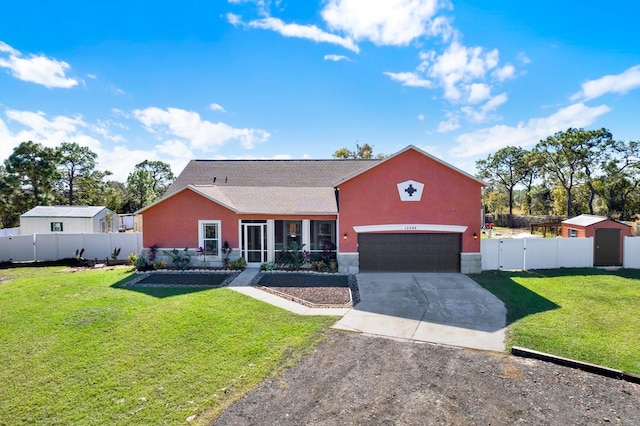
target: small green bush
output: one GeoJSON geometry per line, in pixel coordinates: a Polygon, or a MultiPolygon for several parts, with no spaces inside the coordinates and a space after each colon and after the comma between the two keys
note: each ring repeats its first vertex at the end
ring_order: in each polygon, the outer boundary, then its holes
{"type": "Polygon", "coordinates": [[[247,264],[245,259],[242,256],[234,261],[229,263],[229,269],[236,270],[240,270],[245,269],[247,264]]]}
{"type": "Polygon", "coordinates": [[[276,266],[275,262],[265,262],[261,264],[260,269],[263,271],[273,271],[276,267],[276,266]]]}
{"type": "Polygon", "coordinates": [[[191,261],[191,256],[188,251],[188,247],[186,247],[181,251],[174,248],[173,250],[164,250],[163,253],[171,257],[173,263],[176,268],[182,270],[186,270],[191,261]]]}

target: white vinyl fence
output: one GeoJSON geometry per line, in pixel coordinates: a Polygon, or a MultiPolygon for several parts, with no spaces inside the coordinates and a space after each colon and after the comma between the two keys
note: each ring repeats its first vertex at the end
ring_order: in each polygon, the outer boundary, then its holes
{"type": "Polygon", "coordinates": [[[88,259],[101,259],[110,258],[116,247],[121,249],[119,259],[126,259],[130,253],[140,254],[142,250],[142,233],[127,233],[63,234],[59,233],[49,234],[35,234],[0,237],[0,262],[11,261],[51,261],[74,257],[77,250],[84,250],[83,258],[88,259]]]}
{"type": "Polygon", "coordinates": [[[623,243],[623,264],[625,268],[635,268],[640,269],[640,237],[625,237],[623,243]]]}
{"type": "Polygon", "coordinates": [[[12,228],[4,228],[0,229],[0,237],[8,236],[13,235],[20,235],[20,227],[16,227],[12,228]]]}
{"type": "MultiPolygon", "coordinates": [[[[594,247],[593,238],[523,238],[521,239],[485,239],[481,241],[482,270],[518,270],[593,267],[594,253],[594,247]]],[[[640,237],[624,237],[623,246],[623,267],[628,268],[640,268],[640,237]]]]}

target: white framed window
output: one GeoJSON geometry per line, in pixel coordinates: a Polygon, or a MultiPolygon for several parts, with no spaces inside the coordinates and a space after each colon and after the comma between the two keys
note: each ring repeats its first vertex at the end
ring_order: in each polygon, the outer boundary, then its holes
{"type": "Polygon", "coordinates": [[[575,238],[579,235],[577,235],[577,231],[578,230],[569,228],[568,231],[568,237],[571,238],[575,238]]]}
{"type": "Polygon", "coordinates": [[[63,232],[63,222],[50,222],[51,232],[63,232]]]}
{"type": "Polygon", "coordinates": [[[199,235],[198,239],[199,243],[199,247],[203,247],[205,255],[218,257],[220,255],[221,245],[221,220],[198,220],[199,235]]]}

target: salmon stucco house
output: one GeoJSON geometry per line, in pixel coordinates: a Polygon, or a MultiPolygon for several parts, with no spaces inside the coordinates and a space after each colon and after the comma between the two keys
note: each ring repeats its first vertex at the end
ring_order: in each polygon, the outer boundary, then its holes
{"type": "Polygon", "coordinates": [[[144,247],[156,246],[162,249],[188,248],[194,252],[202,246],[210,259],[222,261],[221,255],[224,242],[233,249],[232,258],[244,257],[250,267],[275,260],[278,253],[296,243],[311,253],[312,258],[330,250],[336,257],[340,271],[353,273],[371,271],[448,271],[472,273],[481,271],[480,239],[482,181],[413,146],[408,147],[384,159],[358,160],[342,159],[320,160],[191,160],[161,200],[141,210],[144,247]]]}

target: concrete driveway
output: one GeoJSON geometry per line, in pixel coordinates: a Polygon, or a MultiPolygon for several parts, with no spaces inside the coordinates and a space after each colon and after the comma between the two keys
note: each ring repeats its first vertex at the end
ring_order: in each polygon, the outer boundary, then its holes
{"type": "Polygon", "coordinates": [[[505,351],[506,308],[502,302],[465,275],[457,273],[359,273],[357,277],[361,301],[335,324],[334,328],[390,337],[487,350],[505,351]]]}

